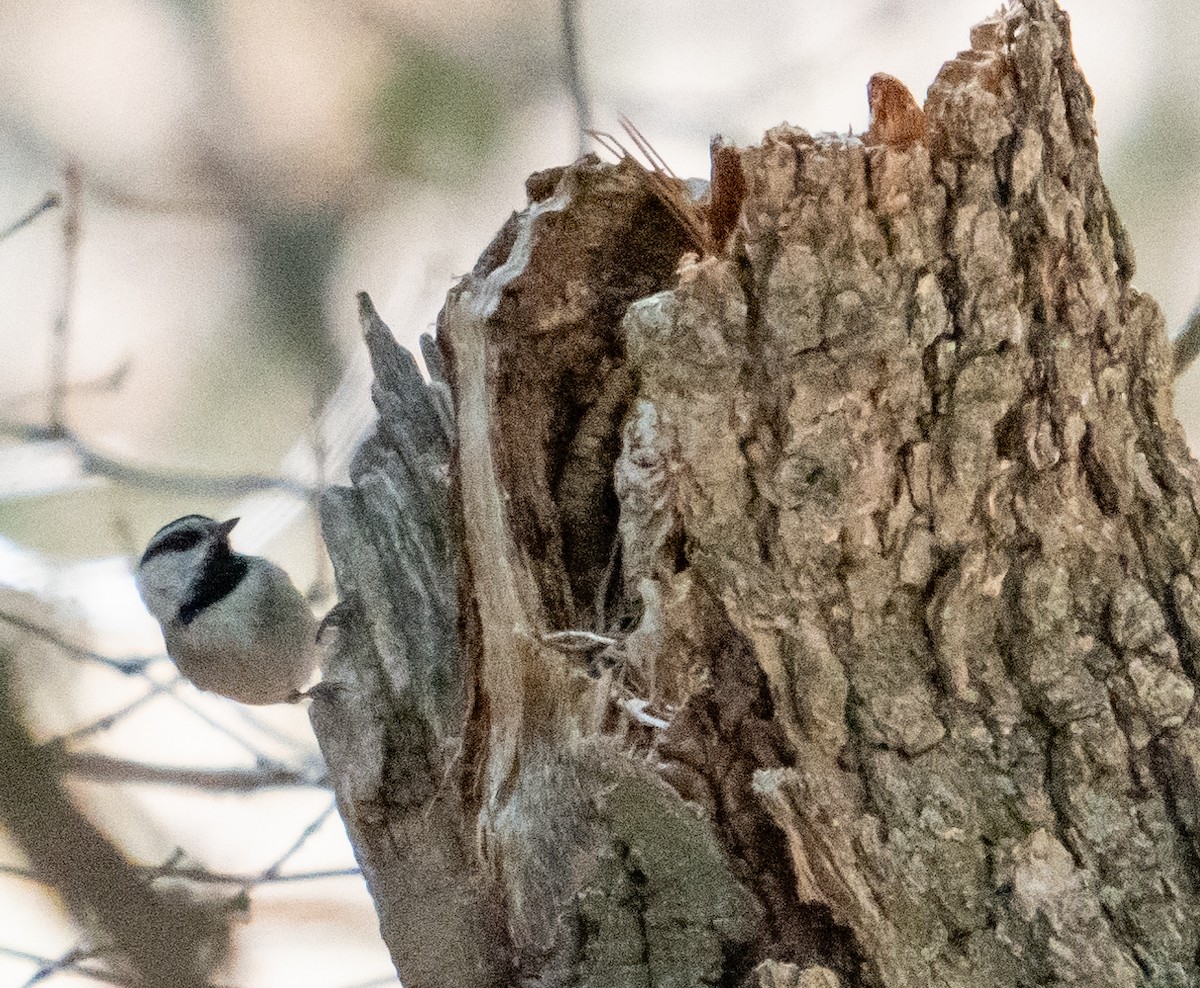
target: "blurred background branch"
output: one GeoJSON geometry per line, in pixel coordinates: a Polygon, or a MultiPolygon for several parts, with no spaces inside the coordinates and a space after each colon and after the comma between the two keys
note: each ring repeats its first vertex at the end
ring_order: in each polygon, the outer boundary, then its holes
{"type": "Polygon", "coordinates": [[[582,156],[592,148],[589,133],[593,128],[592,112],[582,68],[577,7],[577,0],[560,0],[560,7],[563,35],[563,44],[567,83],[574,107],[575,119],[578,136],[578,155],[582,156]]]}
{"type": "Polygon", "coordinates": [[[64,181],[62,237],[63,277],[59,312],[54,322],[48,387],[49,405],[47,417],[50,429],[57,431],[65,429],[65,415],[68,386],[68,372],[72,324],[78,274],[82,212],[82,184],[81,167],[77,161],[71,159],[64,170],[64,181]]]}
{"type": "Polygon", "coordinates": [[[11,657],[0,650],[0,775],[0,819],[37,872],[61,894],[81,926],[99,925],[93,938],[108,942],[130,966],[135,982],[157,986],[200,986],[206,984],[208,969],[223,956],[227,936],[221,915],[179,895],[166,895],[152,888],[124,856],[72,803],[58,782],[54,759],[32,742],[17,711],[7,667],[11,657]]]}
{"type": "Polygon", "coordinates": [[[46,194],[40,202],[0,231],[0,241],[5,240],[31,223],[45,212],[59,205],[60,201],[58,194],[53,192],[46,194]]]}

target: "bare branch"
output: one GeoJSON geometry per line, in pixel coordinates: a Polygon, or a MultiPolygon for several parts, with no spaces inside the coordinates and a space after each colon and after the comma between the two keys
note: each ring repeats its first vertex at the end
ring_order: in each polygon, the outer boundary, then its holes
{"type": "Polygon", "coordinates": [[[45,212],[59,205],[60,199],[57,193],[51,192],[46,194],[40,202],[0,231],[0,242],[15,234],[35,220],[45,212]]]}
{"type": "Polygon", "coordinates": [[[323,826],[325,822],[337,809],[336,801],[332,800],[327,808],[312,821],[302,832],[296,840],[273,864],[263,871],[260,880],[267,880],[277,878],[279,870],[292,856],[296,854],[313,835],[323,826]]]}
{"type": "Polygon", "coordinates": [[[153,870],[153,877],[164,877],[177,878],[202,884],[224,884],[241,886],[249,888],[262,884],[274,884],[316,881],[333,878],[361,876],[361,870],[356,867],[307,871],[281,875],[277,874],[265,875],[222,873],[199,867],[165,867],[153,870]]]}
{"type": "Polygon", "coordinates": [[[157,656],[122,659],[111,657],[68,641],[62,637],[55,631],[8,612],[0,611],[0,621],[33,635],[57,647],[69,656],[78,660],[97,662],[125,675],[136,675],[142,673],[149,663],[156,660],[157,656]]]}
{"type": "MultiPolygon", "coordinates": [[[[166,878],[180,879],[200,884],[222,884],[251,887],[263,884],[279,884],[318,881],[334,878],[361,876],[361,869],[354,867],[320,869],[284,874],[237,874],[217,871],[197,866],[180,866],[170,860],[158,866],[145,866],[141,869],[149,879],[166,878]]],[[[21,879],[40,884],[49,884],[45,878],[32,869],[17,866],[0,864],[0,875],[21,879]]],[[[0,946],[0,952],[6,950],[0,946]]]]}
{"type": "MultiPolygon", "coordinates": [[[[174,699],[194,716],[213,729],[239,744],[248,752],[254,756],[259,767],[274,766],[278,764],[259,747],[210,715],[193,702],[186,692],[182,695],[176,690],[187,682],[182,676],[178,676],[162,688],[171,693],[174,699]]],[[[276,733],[271,731],[265,723],[253,717],[248,710],[237,704],[232,704],[248,725],[263,733],[270,734],[277,740],[281,737],[276,733]]],[[[195,688],[188,682],[186,689],[194,692],[195,688]]]]}
{"type": "Polygon", "coordinates": [[[592,124],[592,114],[589,96],[586,89],[581,64],[577,12],[577,0],[560,0],[565,63],[568,84],[574,106],[578,139],[578,152],[581,156],[588,151],[588,137],[592,124]]]}
{"type": "MultiPolygon", "coordinates": [[[[112,370],[100,375],[70,383],[68,389],[71,394],[82,394],[87,393],[100,394],[116,392],[124,385],[133,365],[132,358],[125,356],[112,370]]],[[[19,393],[5,399],[3,405],[7,408],[15,408],[44,396],[44,389],[19,393]]]]}
{"type": "MultiPolygon", "coordinates": [[[[65,426],[44,426],[0,420],[0,433],[31,443],[62,443],[79,461],[78,469],[81,475],[100,477],[117,483],[165,494],[185,494],[196,497],[219,498],[237,498],[264,491],[277,490],[304,500],[310,500],[314,495],[315,487],[292,479],[251,474],[222,477],[164,470],[121,462],[88,446],[82,438],[65,426]]],[[[4,492],[5,485],[0,484],[0,497],[4,492]]]]}
{"type": "Polygon", "coordinates": [[[152,683],[146,693],[131,702],[80,727],[60,735],[55,739],[56,743],[65,746],[72,742],[109,730],[116,724],[158,696],[170,692],[169,687],[152,683]]]}
{"type": "Polygon", "coordinates": [[[207,983],[206,971],[223,952],[227,936],[223,917],[214,910],[182,898],[170,898],[148,887],[138,870],[74,804],[60,783],[53,753],[34,743],[19,717],[10,686],[7,655],[0,655],[0,748],[6,753],[0,760],[0,818],[32,868],[47,879],[80,923],[98,923],[119,951],[147,983],[198,987],[207,983]]]}
{"type": "Polygon", "coordinates": [[[119,976],[113,972],[86,966],[84,962],[95,959],[95,952],[85,952],[77,948],[69,951],[57,960],[42,955],[0,945],[0,955],[41,965],[39,970],[25,985],[31,985],[58,971],[70,971],[75,974],[108,984],[126,986],[134,984],[129,979],[119,976]]]}
{"type": "Polygon", "coordinates": [[[67,391],[67,370],[72,322],[77,282],[81,221],[82,176],[78,162],[72,160],[65,170],[65,210],[63,222],[63,246],[64,270],[60,310],[54,326],[50,367],[48,421],[52,427],[61,429],[65,422],[65,407],[67,391]]]}
{"type": "MultiPolygon", "coordinates": [[[[69,740],[81,738],[105,729],[125,715],[158,695],[168,695],[208,726],[235,741],[256,759],[258,772],[282,779],[296,771],[282,766],[249,740],[206,713],[186,696],[176,692],[185,681],[180,675],[164,683],[148,682],[149,692],[126,706],[54,741],[59,747],[69,740]]],[[[151,662],[158,661],[159,656],[118,659],[78,645],[65,639],[55,631],[0,609],[0,620],[53,645],[73,659],[98,663],[124,675],[140,675],[151,662]]],[[[274,732],[268,725],[254,717],[249,711],[239,711],[250,727],[287,743],[291,739],[274,732]]],[[[311,785],[322,785],[323,774],[310,773],[307,777],[311,785]]],[[[142,781],[167,781],[163,779],[146,779],[142,781]]]]}
{"type": "Polygon", "coordinates": [[[251,769],[208,769],[177,766],[157,766],[92,752],[69,752],[66,756],[66,768],[71,774],[95,781],[180,786],[218,792],[251,792],[274,788],[295,787],[328,787],[323,775],[275,764],[263,764],[251,769]]]}
{"type": "MultiPolygon", "coordinates": [[[[71,971],[98,978],[106,982],[118,977],[112,973],[82,966],[82,962],[96,959],[98,952],[82,948],[73,948],[57,960],[46,961],[39,970],[25,982],[25,988],[38,984],[63,971],[71,971]]],[[[112,983],[127,983],[121,979],[112,983]]]]}

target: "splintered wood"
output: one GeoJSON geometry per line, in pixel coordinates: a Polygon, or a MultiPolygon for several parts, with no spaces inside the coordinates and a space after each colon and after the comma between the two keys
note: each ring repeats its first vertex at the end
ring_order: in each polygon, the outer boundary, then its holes
{"type": "MultiPolygon", "coordinates": [[[[627,135],[649,164],[645,166],[618,140],[606,132],[588,131],[600,144],[617,157],[631,161],[642,171],[649,187],[680,225],[700,255],[713,255],[724,251],[738,225],[747,191],[747,183],[738,148],[719,135],[713,137],[710,146],[710,183],[707,203],[690,197],[686,183],[678,177],[636,126],[624,116],[619,120],[627,135]]],[[[875,73],[868,82],[870,121],[865,143],[903,150],[927,139],[927,126],[924,113],[909,90],[900,80],[886,73],[875,73]]]]}
{"type": "Polygon", "coordinates": [[[907,87],[898,79],[886,73],[875,73],[868,82],[868,100],[870,111],[870,125],[867,134],[867,143],[903,149],[926,139],[927,127],[924,113],[907,87]]]}
{"type": "Polygon", "coordinates": [[[589,131],[592,137],[616,157],[633,162],[644,174],[649,187],[680,225],[697,251],[703,255],[712,255],[723,251],[737,225],[747,188],[738,150],[735,145],[726,143],[720,135],[715,136],[710,144],[711,174],[708,203],[691,199],[686,183],[678,177],[634,124],[623,116],[620,121],[630,139],[650,164],[648,169],[612,135],[601,131],[589,131]]]}
{"type": "Polygon", "coordinates": [[[707,214],[708,234],[715,250],[722,250],[737,226],[747,189],[746,181],[737,147],[727,143],[719,134],[712,139],[710,146],[711,173],[710,198],[707,214]]]}

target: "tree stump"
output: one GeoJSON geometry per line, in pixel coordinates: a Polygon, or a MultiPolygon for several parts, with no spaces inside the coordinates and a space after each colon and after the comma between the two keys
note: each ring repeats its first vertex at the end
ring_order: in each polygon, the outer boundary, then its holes
{"type": "Polygon", "coordinates": [[[446,301],[427,385],[364,301],[381,421],[356,458],[351,486],[326,495],[323,524],[349,617],[335,630],[312,715],[398,971],[409,987],[522,984],[600,986],[1197,985],[1200,720],[1194,707],[1200,620],[1197,475],[1171,407],[1171,357],[1157,305],[1132,287],[1133,257],[1100,175],[1088,87],[1073,59],[1066,16],[1052,0],[1023,0],[971,31],[971,49],[943,66],[924,103],[925,124],[889,141],[882,114],[866,139],[779,127],[737,155],[746,184],[736,232],[703,252],[644,168],[587,158],[529,179],[529,197],[446,301]]]}

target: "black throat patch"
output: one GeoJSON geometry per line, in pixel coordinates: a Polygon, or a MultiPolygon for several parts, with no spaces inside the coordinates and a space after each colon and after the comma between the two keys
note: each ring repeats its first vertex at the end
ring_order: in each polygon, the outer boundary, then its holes
{"type": "Polygon", "coordinates": [[[178,616],[181,624],[188,625],[208,607],[226,597],[237,587],[248,571],[248,558],[233,552],[226,543],[216,543],[206,557],[201,570],[190,589],[189,596],[180,607],[178,616]]]}

